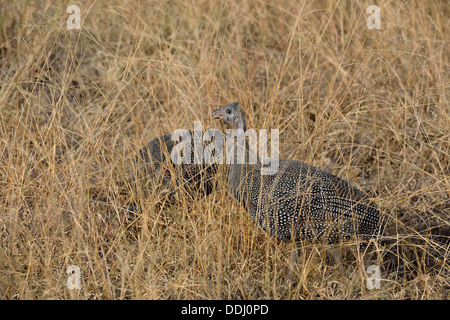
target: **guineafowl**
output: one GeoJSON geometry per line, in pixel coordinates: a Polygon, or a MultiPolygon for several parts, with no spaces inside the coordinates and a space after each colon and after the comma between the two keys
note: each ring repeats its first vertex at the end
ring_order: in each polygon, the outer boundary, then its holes
{"type": "MultiPolygon", "coordinates": [[[[237,201],[244,206],[259,226],[268,231],[282,241],[288,242],[292,239],[299,240],[324,240],[330,244],[343,240],[348,240],[355,237],[365,241],[382,234],[384,227],[383,219],[377,209],[362,192],[343,180],[318,168],[299,161],[279,159],[279,169],[274,175],[261,175],[262,164],[259,160],[256,164],[240,163],[235,159],[234,163],[230,164],[228,179],[230,190],[237,201]]],[[[214,110],[210,115],[215,119],[219,119],[228,124],[231,128],[245,130],[244,116],[236,102],[214,110]]],[[[249,154],[251,146],[245,141],[245,151],[249,154]]]]}
{"type": "MultiPolygon", "coordinates": [[[[194,152],[191,152],[190,163],[175,164],[172,160],[171,155],[175,144],[170,135],[163,135],[148,142],[148,144],[139,150],[135,162],[135,172],[131,180],[135,187],[137,183],[141,183],[145,186],[158,190],[167,189],[169,196],[173,195],[176,191],[183,190],[189,195],[202,196],[207,196],[213,191],[215,183],[215,177],[217,173],[217,165],[213,164],[208,165],[203,163],[196,164],[194,161],[194,152]]],[[[193,132],[189,132],[188,138],[193,137],[193,132]]],[[[193,151],[194,140],[191,139],[191,146],[193,151]]],[[[174,201],[172,196],[171,201],[174,201]]]]}

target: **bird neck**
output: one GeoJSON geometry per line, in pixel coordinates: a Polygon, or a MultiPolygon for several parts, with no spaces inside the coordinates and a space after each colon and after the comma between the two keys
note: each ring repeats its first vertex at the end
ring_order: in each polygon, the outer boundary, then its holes
{"type": "MultiPolygon", "coordinates": [[[[245,137],[246,129],[246,125],[242,111],[239,108],[234,128],[236,130],[242,130],[243,136],[243,140],[239,139],[235,149],[233,162],[230,165],[230,169],[228,178],[230,183],[234,181],[240,181],[240,176],[250,169],[249,165],[261,164],[258,154],[252,152],[254,151],[248,140],[245,137]],[[242,164],[242,159],[239,159],[239,156],[242,156],[242,150],[245,158],[242,164]],[[255,154],[255,160],[250,158],[255,154]],[[240,150],[240,155],[238,150],[240,150]]],[[[256,143],[256,141],[253,142],[256,143]]]]}
{"type": "Polygon", "coordinates": [[[245,119],[244,121],[244,116],[241,110],[239,108],[238,112],[238,116],[236,120],[236,125],[237,129],[240,129],[244,131],[245,133],[246,128],[245,119]]]}
{"type": "Polygon", "coordinates": [[[255,138],[253,134],[246,134],[245,129],[245,123],[241,122],[232,135],[226,138],[236,142],[231,145],[233,149],[232,157],[230,165],[229,179],[236,179],[236,177],[233,178],[232,176],[240,176],[242,170],[246,171],[251,166],[261,164],[259,157],[255,149],[257,141],[257,137],[255,138]]]}

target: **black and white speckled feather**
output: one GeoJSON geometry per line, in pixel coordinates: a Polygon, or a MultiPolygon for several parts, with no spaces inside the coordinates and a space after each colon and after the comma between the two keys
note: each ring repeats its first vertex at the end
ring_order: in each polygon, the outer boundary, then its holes
{"type": "MultiPolygon", "coordinates": [[[[170,155],[174,146],[173,142],[170,135],[164,135],[149,141],[147,145],[140,149],[135,162],[137,165],[137,173],[134,180],[141,180],[146,184],[150,184],[154,186],[166,186],[172,183],[178,189],[187,187],[187,191],[194,191],[199,194],[205,196],[211,193],[214,187],[215,181],[215,177],[217,173],[217,165],[194,164],[194,152],[191,153],[191,164],[184,163],[177,165],[172,162],[170,155]]],[[[193,139],[191,139],[191,146],[193,151],[193,139]]],[[[191,137],[193,137],[193,133],[190,131],[191,137]]]]}
{"type": "MultiPolygon", "coordinates": [[[[375,206],[369,202],[364,194],[345,181],[333,175],[315,167],[299,161],[280,159],[278,172],[273,175],[261,175],[261,164],[231,164],[228,179],[230,190],[239,203],[243,205],[258,225],[283,241],[307,239],[305,240],[325,239],[330,243],[357,237],[366,240],[382,233],[384,226],[379,212],[375,206]]],[[[245,123],[242,113],[237,104],[233,103],[224,107],[214,110],[211,115],[226,122],[233,128],[239,128],[245,130],[245,123]]]]}

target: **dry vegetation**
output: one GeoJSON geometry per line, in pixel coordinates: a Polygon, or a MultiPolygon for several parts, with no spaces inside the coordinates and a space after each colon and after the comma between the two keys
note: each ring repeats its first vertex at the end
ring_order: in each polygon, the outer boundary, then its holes
{"type": "MultiPolygon", "coordinates": [[[[135,193],[126,182],[133,154],[149,140],[178,128],[192,129],[194,120],[203,121],[204,128],[219,127],[208,115],[216,106],[238,100],[246,115],[249,128],[280,128],[282,158],[298,159],[335,173],[369,194],[389,219],[390,230],[400,232],[399,239],[407,239],[434,225],[450,227],[450,124],[449,89],[450,84],[448,39],[450,7],[447,1],[377,1],[381,9],[381,30],[366,29],[367,8],[373,1],[195,1],[16,1],[0,1],[0,299],[224,299],[449,299],[448,261],[431,270],[419,254],[403,255],[396,270],[382,268],[381,290],[368,291],[365,284],[367,263],[359,256],[344,260],[343,270],[329,261],[318,246],[304,246],[291,283],[286,281],[292,244],[280,243],[259,228],[228,195],[225,175],[219,175],[217,191],[205,198],[179,193],[177,204],[161,205],[158,194],[135,193]],[[73,3],[81,6],[82,30],[67,30],[65,9],[73,3]],[[81,267],[82,290],[68,290],[66,269],[72,264],[81,267]],[[124,208],[132,201],[140,201],[142,210],[131,220],[125,219],[124,208]]],[[[368,262],[383,264],[379,256],[368,262]]]]}

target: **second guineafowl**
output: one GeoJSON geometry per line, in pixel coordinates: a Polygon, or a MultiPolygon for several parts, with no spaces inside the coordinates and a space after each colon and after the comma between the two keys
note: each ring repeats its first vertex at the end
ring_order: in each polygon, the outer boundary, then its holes
{"type": "MultiPolygon", "coordinates": [[[[235,161],[230,166],[228,181],[231,192],[239,203],[243,205],[259,226],[265,229],[282,241],[321,239],[332,243],[357,237],[363,240],[368,240],[379,235],[383,232],[384,224],[379,212],[375,206],[369,202],[364,194],[345,181],[333,175],[315,167],[299,161],[279,159],[279,169],[274,175],[261,175],[261,163],[253,164],[240,164],[235,161]]],[[[214,110],[211,114],[212,118],[222,120],[232,128],[246,130],[244,116],[236,102],[214,110]]],[[[244,147],[248,154],[250,146],[246,143],[244,147]]]]}
{"type": "MultiPolygon", "coordinates": [[[[194,164],[194,152],[191,153],[190,163],[174,164],[171,158],[171,154],[175,144],[170,135],[164,135],[147,142],[149,143],[138,151],[135,162],[136,165],[132,180],[134,185],[141,183],[147,186],[155,187],[159,189],[164,188],[168,189],[169,195],[181,189],[191,194],[203,196],[207,196],[213,191],[217,169],[217,165],[194,164]]],[[[193,139],[191,139],[191,146],[193,150],[193,139]]],[[[189,132],[191,138],[193,133],[189,132]]]]}

